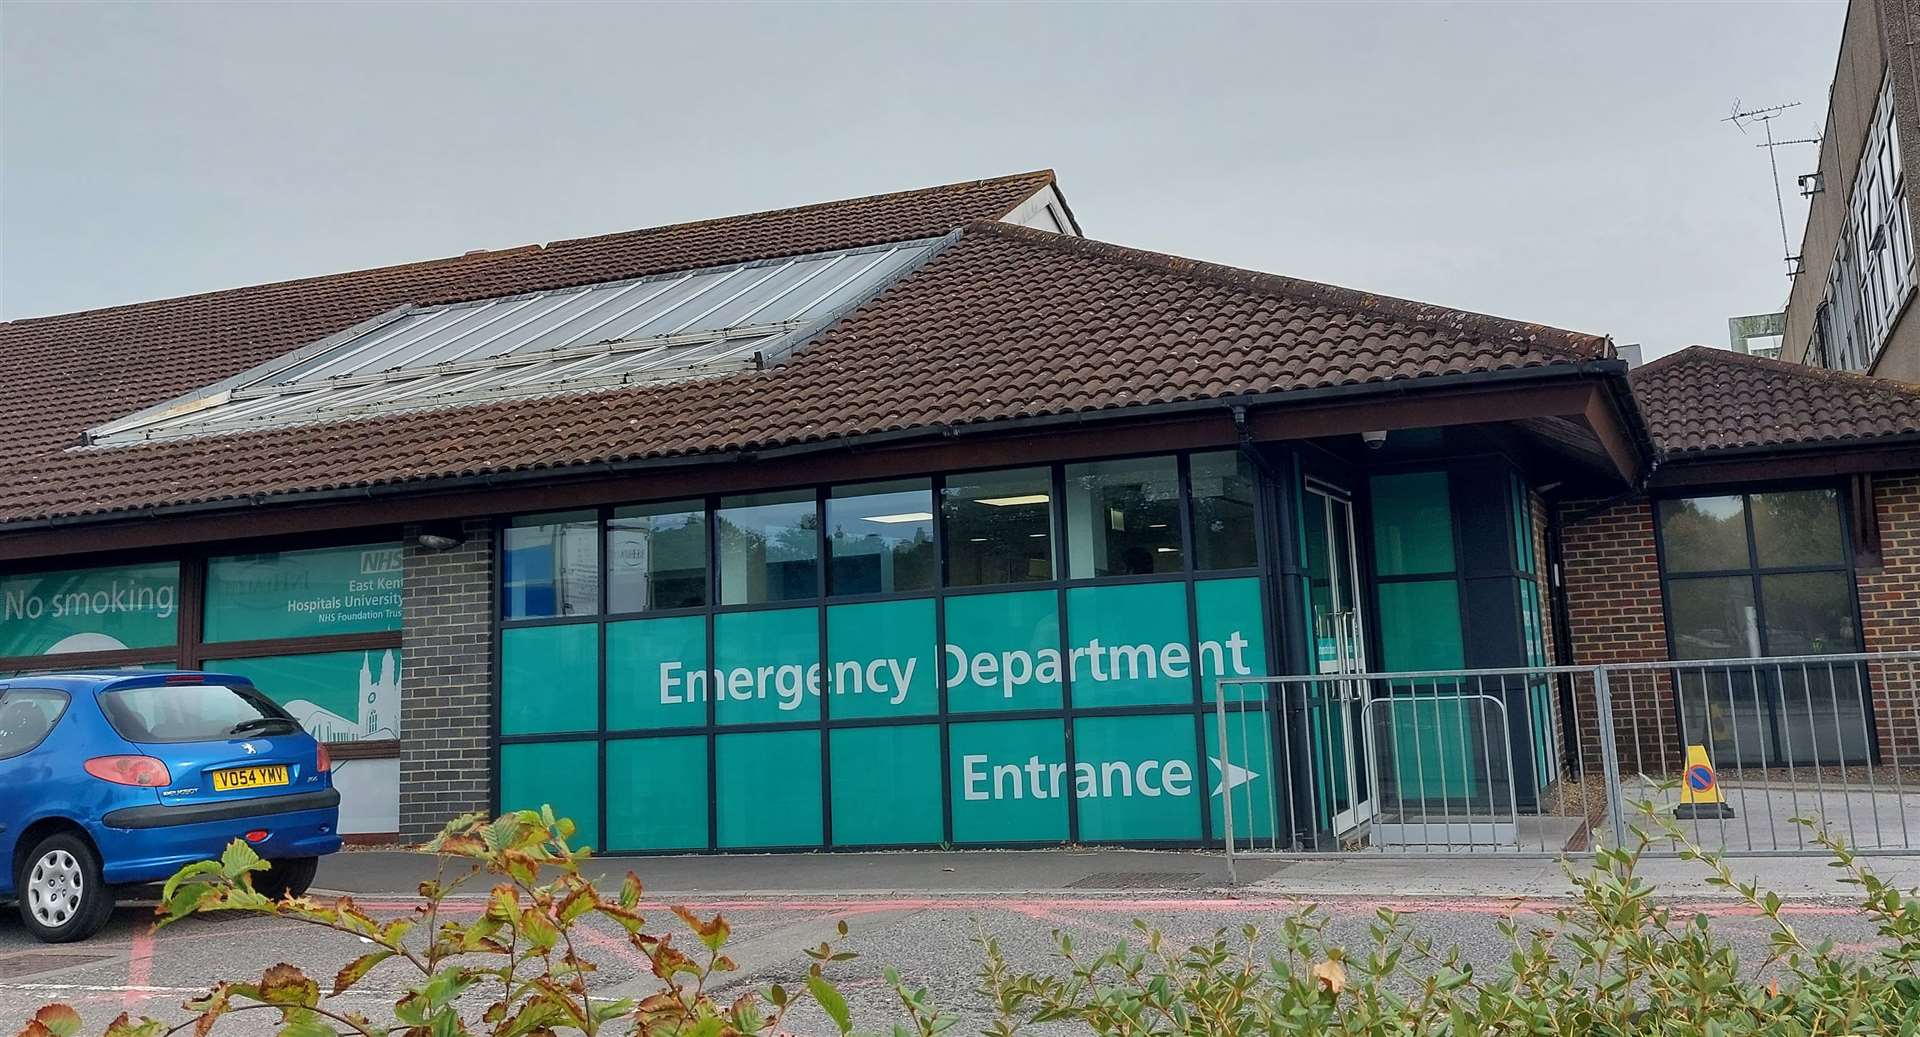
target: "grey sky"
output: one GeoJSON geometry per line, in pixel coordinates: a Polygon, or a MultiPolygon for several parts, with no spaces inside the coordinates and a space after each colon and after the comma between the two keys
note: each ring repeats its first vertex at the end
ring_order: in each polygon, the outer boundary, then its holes
{"type": "MultiPolygon", "coordinates": [[[[1777,127],[1795,137],[1817,134],[1836,57],[1843,3],[1122,6],[171,5],[0,4],[0,314],[10,319],[1053,166],[1090,237],[1644,341],[1653,355],[1693,342],[1724,344],[1727,316],[1778,308],[1787,293],[1764,154],[1720,119],[1733,101],[1806,103],[1777,127]]],[[[1812,147],[1782,151],[1783,180],[1816,164],[1812,147]]],[[[1789,192],[1789,224],[1797,248],[1802,204],[1789,192]]]]}

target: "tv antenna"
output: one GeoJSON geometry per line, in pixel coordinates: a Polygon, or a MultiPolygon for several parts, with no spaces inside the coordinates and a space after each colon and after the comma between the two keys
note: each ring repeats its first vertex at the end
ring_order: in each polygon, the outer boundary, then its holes
{"type": "Polygon", "coordinates": [[[1760,123],[1767,140],[1755,146],[1767,150],[1771,172],[1784,259],[1789,278],[1797,274],[1801,257],[1794,254],[1787,230],[1784,213],[1784,200],[1780,185],[1775,149],[1782,146],[1820,143],[1820,137],[1775,140],[1770,124],[1789,110],[1798,107],[1799,101],[1759,108],[1743,109],[1740,100],[1735,98],[1730,115],[1720,121],[1733,123],[1745,135],[1749,123],[1760,123]]]}

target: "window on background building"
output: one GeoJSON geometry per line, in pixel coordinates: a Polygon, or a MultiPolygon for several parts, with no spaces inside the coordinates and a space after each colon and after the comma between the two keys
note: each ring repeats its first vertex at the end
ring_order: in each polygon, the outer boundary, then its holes
{"type": "Polygon", "coordinates": [[[827,505],[830,593],[840,595],[922,591],[932,589],[937,561],[934,548],[931,482],[926,479],[833,487],[827,505]]]}
{"type": "Polygon", "coordinates": [[[1193,506],[1193,542],[1195,568],[1202,570],[1249,568],[1257,565],[1255,492],[1257,483],[1251,463],[1240,450],[1191,455],[1189,475],[1193,506]]]}
{"type": "Polygon", "coordinates": [[[1051,580],[1053,576],[1052,488],[1049,469],[1043,467],[954,476],[947,481],[940,496],[947,554],[947,583],[952,586],[976,586],[1051,580]]]}
{"type": "Polygon", "coordinates": [[[1913,245],[1890,76],[1883,79],[1828,276],[1822,308],[1826,315],[1819,328],[1823,359],[1830,367],[1857,371],[1869,369],[1915,285],[1913,245]]]}
{"type": "Polygon", "coordinates": [[[1068,465],[1066,471],[1069,577],[1075,579],[1181,571],[1184,559],[1181,548],[1177,464],[1172,456],[1068,465]]]}
{"type": "Polygon", "coordinates": [[[818,595],[819,522],[814,491],[804,490],[749,495],[723,499],[717,517],[718,556],[721,605],[764,603],[814,597],[818,595]]]}
{"type": "Polygon", "coordinates": [[[616,509],[608,528],[608,610],[615,613],[700,607],[707,603],[707,537],[705,508],[698,502],[667,502],[616,509]]]}
{"type": "Polygon", "coordinates": [[[600,564],[598,520],[593,511],[523,517],[513,519],[504,533],[503,580],[503,611],[506,618],[513,619],[595,615],[598,611],[600,564]]]}

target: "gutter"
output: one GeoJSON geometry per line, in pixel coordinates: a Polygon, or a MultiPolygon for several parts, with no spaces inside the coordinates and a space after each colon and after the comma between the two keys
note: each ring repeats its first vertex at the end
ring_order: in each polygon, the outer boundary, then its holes
{"type": "Polygon", "coordinates": [[[213,500],[149,506],[0,524],[0,539],[14,533],[88,527],[113,523],[212,513],[232,513],[269,506],[345,502],[561,481],[587,475],[617,475],[701,466],[745,463],[978,436],[1164,417],[1241,411],[1262,407],[1343,399],[1390,399],[1507,383],[1545,383],[1599,378],[1624,382],[1625,361],[1596,360],[1379,383],[1363,383],[1081,411],[857,434],[764,449],[542,466],[277,494],[236,495],[213,500]]]}

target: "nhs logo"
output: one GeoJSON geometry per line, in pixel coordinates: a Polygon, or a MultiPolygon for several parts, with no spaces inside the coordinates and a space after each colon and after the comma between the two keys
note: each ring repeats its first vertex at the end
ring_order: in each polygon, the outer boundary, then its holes
{"type": "Polygon", "coordinates": [[[362,551],[360,558],[360,574],[365,575],[391,574],[402,572],[403,558],[402,548],[392,547],[362,551]]]}

